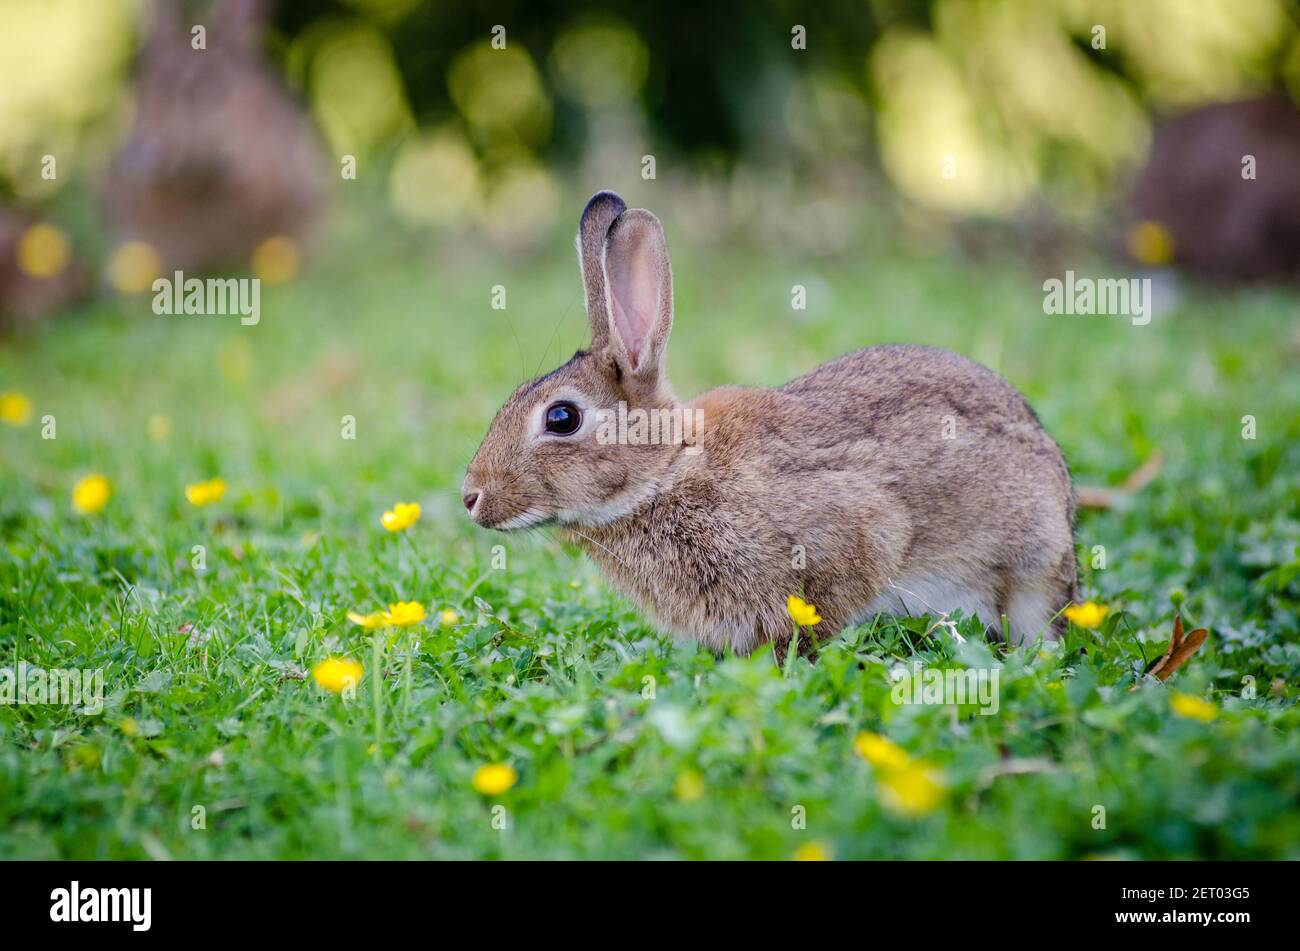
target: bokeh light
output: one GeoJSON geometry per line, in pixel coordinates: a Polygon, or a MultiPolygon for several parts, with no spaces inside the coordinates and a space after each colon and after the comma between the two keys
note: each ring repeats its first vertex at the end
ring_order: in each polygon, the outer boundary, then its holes
{"type": "Polygon", "coordinates": [[[649,53],[644,43],[634,29],[621,20],[609,16],[598,19],[581,21],[565,28],[556,39],[551,56],[552,68],[560,87],[565,93],[589,108],[602,108],[625,104],[641,93],[649,70],[649,53]]]}
{"type": "Polygon", "coordinates": [[[267,238],[256,247],[251,257],[251,269],[256,277],[270,284],[286,283],[298,275],[301,264],[301,252],[297,242],[286,236],[278,235],[267,238]]]}
{"type": "Polygon", "coordinates": [[[476,209],[480,198],[480,183],[478,162],[464,137],[454,130],[444,129],[430,135],[414,138],[402,147],[393,166],[389,181],[389,196],[393,208],[400,217],[412,223],[432,225],[447,225],[463,220],[476,209]]]}
{"type": "Polygon", "coordinates": [[[485,149],[516,147],[534,148],[545,143],[551,133],[552,105],[532,58],[518,44],[495,50],[485,41],[469,48],[454,59],[448,74],[449,91],[475,142],[485,149]]]}
{"type": "Polygon", "coordinates": [[[127,241],[117,247],[110,256],[107,268],[109,281],[115,289],[124,294],[135,294],[142,293],[150,289],[153,282],[159,275],[162,265],[160,256],[154,246],[142,241],[127,241]]]}
{"type": "Polygon", "coordinates": [[[296,43],[291,55],[294,62],[310,58],[308,87],[312,110],[330,145],[337,154],[365,155],[389,144],[414,125],[404,86],[389,42],[380,32],[362,24],[328,20],[309,29],[296,43]]]}
{"type": "Polygon", "coordinates": [[[17,258],[20,269],[30,276],[37,278],[48,278],[56,276],[66,268],[70,258],[70,247],[66,235],[58,228],[47,223],[37,223],[26,230],[20,240],[17,251],[17,258]]]}

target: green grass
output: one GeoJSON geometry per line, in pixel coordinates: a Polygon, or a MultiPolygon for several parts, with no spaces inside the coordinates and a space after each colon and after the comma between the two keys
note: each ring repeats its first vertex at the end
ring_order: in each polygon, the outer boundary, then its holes
{"type": "Polygon", "coordinates": [[[1195,291],[1152,325],[1042,314],[1041,280],[1008,264],[973,264],[900,252],[819,263],[674,245],[678,311],[670,364],[681,394],[726,382],[777,383],[855,347],[893,340],[946,345],[996,368],[1028,394],[1082,483],[1116,482],[1156,449],[1167,459],[1159,478],[1124,510],[1083,514],[1078,531],[1084,593],[1113,608],[1100,631],[1074,631],[1059,649],[1000,652],[965,622],[966,644],[907,619],[882,619],[831,641],[816,664],[715,656],[655,632],[575,553],[542,536],[496,536],[467,523],[455,489],[491,414],[522,376],[557,364],[584,342],[578,279],[567,236],[556,235],[554,258],[517,262],[450,248],[425,257],[417,240],[336,249],[294,285],[263,289],[263,322],[152,316],[147,301],[102,302],[0,347],[0,388],[24,391],[37,407],[28,426],[0,428],[0,664],[105,669],[106,706],[98,717],[60,706],[0,706],[0,856],[25,858],[548,857],[785,858],[812,841],[837,857],[1300,857],[1300,717],[1294,701],[1300,665],[1300,409],[1296,296],[1271,291],[1218,297],[1195,291]],[[892,703],[888,669],[915,657],[945,667],[1001,665],[1000,712],[892,703]],[[943,799],[919,816],[892,812],[881,793],[886,776],[853,752],[859,731],[884,734],[942,775],[943,799]],[[379,744],[371,636],[344,618],[402,598],[430,606],[413,655],[403,639],[386,648],[379,744]],[[1176,607],[1211,640],[1171,682],[1130,688],[1165,647],[1176,607]],[[367,671],[354,701],[327,694],[303,674],[332,653],[356,657],[367,671]],[[88,471],[108,475],[115,495],[99,517],[78,517],[69,508],[73,482],[88,471]],[[508,793],[487,799],[470,785],[476,767],[508,761],[520,776],[508,793]],[[423,503],[423,520],[404,536],[384,532],[378,515],[400,499],[423,503]],[[183,486],[215,474],[231,486],[221,503],[198,510],[184,501],[183,486]],[[1219,714],[1208,724],[1170,711],[1174,690],[1209,699],[1219,714]],[[173,422],[167,442],[150,439],[146,420],[161,412],[173,422]],[[810,287],[807,312],[789,310],[791,284],[810,287]],[[505,313],[488,307],[496,283],[509,289],[505,313]],[[192,546],[207,546],[207,571],[191,569],[192,546]],[[356,441],[339,437],[344,414],[356,417],[356,441]],[[57,417],[57,439],[41,439],[43,415],[57,417]],[[507,569],[492,568],[492,545],[505,545],[507,569]],[[1242,439],[1244,415],[1256,418],[1257,439],[1242,439]],[[1105,546],[1107,568],[1090,568],[1096,545],[1105,546]],[[493,828],[493,805],[505,805],[506,829],[493,828]],[[206,809],[206,829],[191,828],[194,806],[206,809]],[[440,609],[459,611],[459,624],[439,625],[440,609]]]}

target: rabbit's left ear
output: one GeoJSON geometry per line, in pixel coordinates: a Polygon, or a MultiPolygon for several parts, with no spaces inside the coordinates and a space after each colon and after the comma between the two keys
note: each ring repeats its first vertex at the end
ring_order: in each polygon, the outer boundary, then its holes
{"type": "Polygon", "coordinates": [[[667,343],[673,320],[672,278],[665,236],[659,220],[645,209],[630,209],[617,217],[606,236],[603,263],[611,329],[611,344],[623,369],[640,380],[655,383],[663,376],[667,343]]]}
{"type": "Polygon", "coordinates": [[[591,350],[596,351],[603,350],[609,342],[610,320],[606,295],[603,258],[606,239],[612,223],[628,208],[622,198],[612,191],[600,191],[590,199],[581,216],[577,236],[577,246],[585,293],[586,308],[591,334],[591,350]]]}

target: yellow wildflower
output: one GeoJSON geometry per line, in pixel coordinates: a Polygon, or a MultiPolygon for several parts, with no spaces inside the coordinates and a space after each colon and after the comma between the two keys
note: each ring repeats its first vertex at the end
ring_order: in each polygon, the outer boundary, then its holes
{"type": "Polygon", "coordinates": [[[789,595],[787,601],[787,611],[797,625],[806,627],[818,624],[821,620],[814,605],[795,595],[789,595]]]}
{"type": "Polygon", "coordinates": [[[16,426],[22,426],[26,424],[30,417],[33,407],[31,401],[21,393],[9,391],[0,393],[0,421],[16,426]]]}
{"type": "Polygon", "coordinates": [[[396,503],[393,509],[384,512],[381,518],[381,525],[390,532],[397,532],[410,528],[419,520],[421,513],[421,506],[417,503],[396,503]]]}
{"type": "Polygon", "coordinates": [[[1088,601],[1080,605],[1069,605],[1064,612],[1066,618],[1075,625],[1082,628],[1096,628],[1108,614],[1109,607],[1088,601]]]}
{"type": "Polygon", "coordinates": [[[795,851],[792,858],[796,861],[828,861],[832,858],[829,849],[820,842],[810,842],[799,846],[795,851]]]}
{"type": "Polygon", "coordinates": [[[1190,694],[1179,692],[1174,692],[1170,701],[1173,712],[1179,716],[1205,723],[1211,722],[1217,718],[1219,710],[1216,706],[1203,698],[1190,694]]]}
{"type": "Polygon", "coordinates": [[[59,228],[46,223],[37,223],[28,228],[21,237],[17,249],[17,259],[20,269],[29,276],[37,278],[50,278],[62,272],[70,259],[70,250],[67,238],[59,228]]]}
{"type": "Polygon", "coordinates": [[[516,784],[518,777],[516,770],[508,764],[490,764],[479,767],[475,772],[472,781],[474,789],[483,795],[492,796],[499,795],[507,791],[516,784]]]}
{"type": "Polygon", "coordinates": [[[368,614],[364,614],[354,611],[349,611],[346,616],[349,621],[366,629],[374,629],[383,626],[385,623],[383,612],[373,612],[368,614]]]}
{"type": "Polygon", "coordinates": [[[185,488],[185,496],[192,505],[200,507],[218,502],[222,499],[226,491],[226,481],[219,476],[208,480],[196,483],[187,484],[185,488]]]}
{"type": "Polygon", "coordinates": [[[390,604],[388,611],[383,613],[383,620],[385,624],[399,627],[410,626],[418,623],[426,618],[426,610],[420,602],[410,601],[412,602],[399,602],[390,604]]]}
{"type": "Polygon", "coordinates": [[[911,761],[900,768],[885,770],[880,777],[882,801],[886,807],[898,813],[909,816],[921,815],[932,811],[943,802],[945,790],[936,771],[922,761],[911,761]]]}
{"type": "Polygon", "coordinates": [[[460,615],[453,609],[447,608],[440,611],[440,622],[442,626],[454,626],[460,619],[460,615]]]}
{"type": "Polygon", "coordinates": [[[909,764],[910,758],[905,750],[884,736],[869,732],[861,732],[854,738],[854,749],[858,754],[874,766],[892,769],[901,768],[909,764]]]}
{"type": "Polygon", "coordinates": [[[103,475],[93,474],[83,478],[75,484],[72,496],[72,504],[75,511],[79,514],[97,514],[102,511],[111,497],[112,493],[111,484],[103,475]]]}
{"type": "Polygon", "coordinates": [[[363,666],[352,659],[331,657],[317,664],[312,671],[313,678],[321,687],[334,693],[340,693],[350,686],[355,686],[359,681],[363,673],[363,666]]]}

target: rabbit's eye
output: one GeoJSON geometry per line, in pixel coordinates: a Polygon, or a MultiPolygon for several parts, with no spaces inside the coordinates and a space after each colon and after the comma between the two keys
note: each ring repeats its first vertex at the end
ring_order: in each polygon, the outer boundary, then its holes
{"type": "Polygon", "coordinates": [[[545,427],[547,432],[558,435],[571,435],[580,427],[582,419],[581,412],[577,406],[569,402],[557,402],[547,408],[545,416],[545,427]]]}

